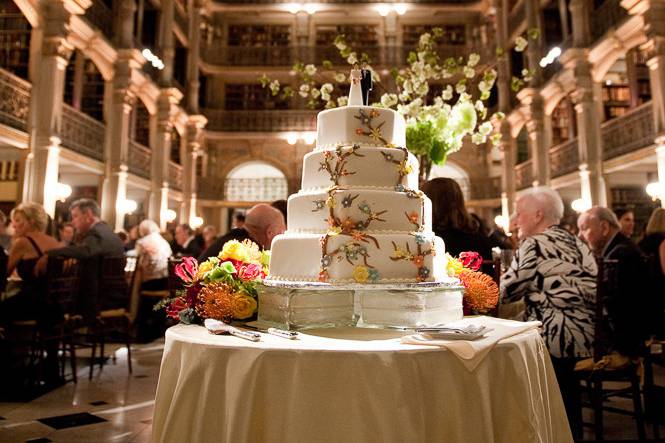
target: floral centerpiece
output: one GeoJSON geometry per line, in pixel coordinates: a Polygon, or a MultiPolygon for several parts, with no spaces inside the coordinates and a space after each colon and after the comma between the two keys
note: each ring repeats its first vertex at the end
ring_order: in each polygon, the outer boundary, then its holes
{"type": "Polygon", "coordinates": [[[485,314],[496,308],[499,298],[499,288],[495,281],[488,275],[479,271],[482,264],[482,259],[477,252],[462,252],[458,258],[447,255],[447,271],[449,276],[459,278],[465,289],[463,300],[463,307],[465,315],[473,313],[485,314]]]}
{"type": "MultiPolygon", "coordinates": [[[[489,101],[497,76],[497,71],[487,61],[484,65],[479,54],[471,53],[467,58],[455,57],[441,58],[437,46],[444,34],[442,28],[433,28],[431,32],[423,33],[415,50],[410,52],[403,68],[393,67],[390,71],[395,87],[394,91],[388,91],[381,85],[381,78],[371,66],[372,61],[366,53],[358,54],[347,42],[344,35],[337,36],[334,43],[340,55],[350,65],[362,64],[364,69],[371,71],[373,85],[385,91],[378,101],[370,106],[394,109],[404,116],[407,123],[406,140],[407,148],[418,157],[420,164],[420,182],[425,181],[429,175],[432,164],[443,164],[448,155],[461,149],[466,138],[476,145],[485,144],[489,139],[495,146],[500,140],[500,135],[495,129],[499,121],[505,117],[501,112],[489,113],[489,101]]],[[[278,80],[269,78],[264,74],[259,80],[264,88],[269,89],[271,94],[286,99],[297,94],[307,101],[307,106],[314,109],[322,106],[327,109],[346,105],[348,100],[346,93],[349,79],[346,73],[334,70],[332,61],[324,61],[320,68],[312,64],[297,63],[292,67],[300,81],[300,86],[282,86],[278,80]]],[[[527,47],[529,39],[536,41],[539,37],[539,29],[529,29],[525,35],[517,37],[514,43],[514,50],[521,53],[527,47]]],[[[518,91],[533,75],[532,70],[524,69],[519,77],[512,77],[510,84],[513,91],[518,91]]],[[[503,48],[495,48],[496,57],[507,57],[503,48]]]]}
{"type": "Polygon", "coordinates": [[[193,257],[185,257],[181,263],[175,267],[175,274],[183,281],[184,289],[179,291],[175,298],[167,299],[157,305],[157,309],[164,308],[168,317],[178,320],[185,324],[198,323],[210,318],[225,322],[250,319],[257,311],[258,285],[268,274],[269,251],[263,251],[254,243],[248,240],[241,242],[232,240],[224,244],[223,249],[217,257],[212,257],[200,264],[193,257]]]}

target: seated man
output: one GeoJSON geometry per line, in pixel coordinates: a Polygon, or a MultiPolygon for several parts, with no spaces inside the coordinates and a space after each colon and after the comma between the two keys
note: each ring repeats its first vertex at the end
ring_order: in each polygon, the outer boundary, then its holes
{"type": "Polygon", "coordinates": [[[501,294],[504,301],[513,302],[523,298],[525,303],[525,320],[537,320],[542,322],[542,334],[550,354],[574,436],[581,436],[581,410],[579,394],[574,369],[578,360],[592,355],[592,344],[594,335],[593,320],[597,266],[589,247],[569,232],[558,226],[563,214],[563,204],[559,194],[547,187],[528,189],[516,202],[514,220],[522,243],[516,251],[511,265],[501,280],[501,294]]]}
{"type": "Polygon", "coordinates": [[[175,240],[177,247],[174,251],[178,256],[194,257],[198,257],[202,251],[202,249],[197,238],[195,237],[193,229],[187,224],[180,224],[175,229],[175,240]]]}
{"type": "Polygon", "coordinates": [[[649,309],[645,300],[648,290],[646,283],[649,279],[644,259],[639,249],[630,239],[620,232],[621,226],[616,216],[609,208],[593,207],[581,215],[578,220],[579,234],[589,245],[595,254],[605,259],[618,260],[617,291],[606,294],[604,305],[607,315],[606,332],[607,336],[606,353],[614,351],[626,356],[633,357],[639,353],[646,337],[645,316],[649,309]]]}
{"type": "Polygon", "coordinates": [[[284,232],[286,228],[284,219],[280,211],[266,204],[257,204],[248,211],[245,216],[245,222],[242,228],[234,228],[226,234],[216,239],[212,244],[198,259],[199,262],[207,260],[210,257],[217,256],[227,241],[234,240],[242,241],[248,239],[256,243],[263,249],[270,249],[272,240],[275,236],[284,232]]]}
{"type": "MultiPolygon", "coordinates": [[[[105,300],[98,300],[101,265],[101,260],[105,257],[116,257],[124,255],[124,246],[121,240],[106,223],[100,220],[100,208],[94,200],[82,198],[73,202],[70,207],[71,222],[75,229],[79,240],[77,244],[56,249],[52,249],[47,252],[48,257],[78,258],[80,271],[79,311],[89,320],[93,319],[97,308],[106,309],[118,307],[125,307],[127,294],[116,294],[105,300]]],[[[40,266],[46,266],[44,261],[40,266]]]]}

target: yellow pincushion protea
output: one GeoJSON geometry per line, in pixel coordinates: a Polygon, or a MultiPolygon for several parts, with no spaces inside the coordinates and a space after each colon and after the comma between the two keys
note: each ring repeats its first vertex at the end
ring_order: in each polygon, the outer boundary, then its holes
{"type": "Polygon", "coordinates": [[[485,313],[495,308],[498,302],[499,296],[499,288],[495,281],[488,275],[477,271],[463,270],[458,276],[465,288],[465,292],[463,300],[464,306],[478,313],[485,313]]]}

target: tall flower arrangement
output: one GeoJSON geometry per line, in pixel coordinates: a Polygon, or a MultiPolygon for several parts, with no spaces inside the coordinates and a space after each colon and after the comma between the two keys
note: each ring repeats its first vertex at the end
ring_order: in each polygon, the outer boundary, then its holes
{"type": "Polygon", "coordinates": [[[164,308],[167,316],[187,324],[194,323],[210,318],[226,322],[233,320],[245,320],[256,314],[258,296],[257,285],[268,275],[269,252],[260,250],[256,244],[248,240],[241,242],[232,240],[224,244],[223,249],[217,257],[212,257],[200,264],[193,257],[185,257],[182,263],[176,266],[175,273],[183,282],[184,290],[179,291],[175,298],[168,299],[158,304],[155,308],[164,308]]]}
{"type": "MultiPolygon", "coordinates": [[[[396,90],[384,92],[373,106],[394,109],[405,117],[407,124],[406,140],[408,149],[418,157],[421,165],[421,181],[425,180],[429,174],[432,164],[443,164],[448,155],[461,149],[467,136],[475,146],[489,141],[497,145],[501,136],[494,131],[494,123],[505,117],[501,112],[489,113],[488,104],[497,76],[497,71],[491,67],[483,68],[480,55],[473,53],[466,57],[450,57],[443,59],[438,55],[437,46],[444,33],[441,28],[433,28],[432,32],[420,35],[416,50],[410,52],[404,68],[391,68],[396,90]],[[435,83],[442,86],[442,92],[432,97],[430,91],[435,83]]],[[[321,105],[327,109],[347,105],[348,78],[345,72],[335,72],[331,61],[324,61],[320,68],[312,64],[296,63],[293,68],[300,82],[296,87],[282,86],[278,80],[271,79],[264,74],[259,80],[264,88],[268,88],[273,96],[288,98],[297,94],[306,100],[309,107],[313,109],[321,105]]],[[[361,64],[371,71],[373,83],[382,89],[381,80],[372,67],[370,57],[365,53],[358,54],[346,41],[344,35],[339,35],[333,43],[349,65],[361,64]]],[[[538,39],[539,32],[532,29],[515,40],[515,50],[521,52],[527,47],[528,39],[538,39]]],[[[524,69],[519,77],[512,77],[511,84],[513,90],[519,90],[531,76],[531,71],[524,69]]],[[[506,57],[502,49],[497,48],[496,57],[506,57]]]]}

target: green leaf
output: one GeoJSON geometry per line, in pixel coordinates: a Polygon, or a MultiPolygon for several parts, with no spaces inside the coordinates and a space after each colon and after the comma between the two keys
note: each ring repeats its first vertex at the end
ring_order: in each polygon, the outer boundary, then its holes
{"type": "Polygon", "coordinates": [[[410,64],[414,63],[418,60],[417,55],[414,51],[410,51],[408,56],[407,61],[410,64]]]}
{"type": "Polygon", "coordinates": [[[332,69],[333,67],[333,63],[329,60],[324,60],[322,63],[322,67],[325,69],[332,69]]]}
{"type": "Polygon", "coordinates": [[[429,155],[432,162],[436,164],[441,164],[445,160],[446,154],[445,146],[442,140],[438,138],[434,138],[431,146],[430,155],[429,155]]]}

